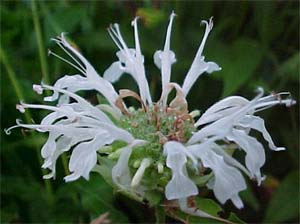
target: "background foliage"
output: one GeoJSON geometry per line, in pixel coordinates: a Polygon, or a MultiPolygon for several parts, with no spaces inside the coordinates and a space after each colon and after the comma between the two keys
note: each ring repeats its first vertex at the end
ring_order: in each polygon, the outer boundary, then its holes
{"type": "MultiPolygon", "coordinates": [[[[116,48],[106,32],[108,25],[113,22],[119,22],[125,38],[132,47],[133,41],[131,22],[135,15],[140,15],[140,39],[146,63],[146,68],[152,91],[158,99],[160,91],[160,76],[152,61],[154,50],[162,48],[169,15],[173,9],[177,15],[173,32],[171,45],[176,54],[178,62],[173,66],[172,80],[181,83],[193,59],[205,29],[199,26],[200,20],[214,16],[215,27],[211,34],[205,49],[206,58],[217,62],[223,69],[219,72],[201,77],[192,90],[188,98],[191,110],[197,108],[202,111],[222,97],[233,94],[241,95],[251,98],[255,95],[254,91],[257,86],[262,86],[267,91],[290,91],[299,103],[299,1],[285,1],[247,2],[183,1],[169,2],[145,0],[141,1],[62,1],[1,1],[1,46],[0,50],[1,68],[1,124],[2,130],[14,124],[15,118],[21,118],[26,121],[39,121],[44,114],[36,110],[21,116],[15,109],[15,105],[21,98],[27,102],[41,103],[42,98],[31,91],[32,83],[38,83],[42,80],[51,83],[63,75],[75,73],[74,69],[53,57],[46,57],[47,47],[62,55],[58,48],[50,39],[66,31],[69,37],[90,61],[100,74],[116,59],[116,48]]],[[[18,223],[47,222],[85,223],[108,211],[113,222],[146,222],[153,221],[152,210],[145,205],[141,206],[117,194],[113,194],[112,189],[98,176],[91,175],[91,181],[80,180],[74,183],[64,183],[62,179],[67,172],[65,156],[58,164],[58,174],[56,180],[46,181],[42,180],[40,149],[47,135],[17,130],[8,137],[1,131],[1,223],[6,222],[18,223]]],[[[245,208],[237,212],[229,202],[224,206],[225,212],[233,209],[239,217],[247,222],[299,222],[299,108],[298,104],[292,108],[277,107],[261,113],[266,121],[266,125],[278,146],[284,146],[288,149],[283,152],[271,152],[266,149],[267,161],[262,170],[268,177],[260,188],[250,181],[248,190],[242,193],[242,197],[246,204],[245,208]]],[[[116,85],[120,88],[131,86],[135,89],[134,81],[126,76],[116,85]]],[[[84,95],[93,102],[95,96],[90,92],[84,95]]]]}

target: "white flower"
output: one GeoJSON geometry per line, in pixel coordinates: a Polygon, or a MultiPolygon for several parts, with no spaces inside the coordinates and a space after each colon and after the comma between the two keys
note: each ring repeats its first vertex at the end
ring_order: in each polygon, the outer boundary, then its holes
{"type": "Polygon", "coordinates": [[[63,34],[54,40],[67,54],[74,62],[70,62],[52,52],[49,53],[72,65],[80,74],[63,76],[52,86],[44,84],[32,86],[39,95],[45,90],[53,91],[53,95],[44,98],[45,101],[58,101],[56,106],[26,104],[22,102],[16,106],[23,113],[27,108],[48,110],[51,112],[38,124],[24,124],[17,119],[17,125],[6,130],[7,134],[15,127],[27,128],[49,133],[48,139],[42,148],[41,154],[44,159],[43,167],[52,171],[43,178],[55,177],[56,161],[61,154],[72,150],[69,165],[71,174],[65,177],[65,181],[72,181],[82,177],[89,180],[89,174],[97,163],[97,155],[99,150],[110,145],[112,150],[103,155],[109,159],[118,158],[111,172],[113,182],[122,190],[143,196],[147,190],[156,190],[155,187],[164,189],[165,196],[169,200],[177,199],[182,210],[188,213],[209,218],[208,214],[188,208],[186,202],[187,198],[198,194],[198,188],[194,178],[201,176],[200,169],[204,168],[213,174],[206,186],[214,191],[216,198],[222,203],[231,200],[237,208],[242,208],[243,204],[238,193],[246,188],[245,180],[241,172],[260,183],[264,178],[261,174],[261,169],[265,162],[265,154],[262,144],[255,138],[249,135],[251,130],[260,132],[272,150],[277,151],[285,148],[275,146],[271,137],[265,127],[264,120],[255,114],[261,110],[280,104],[288,106],[295,104],[287,92],[269,95],[264,97],[262,88],[258,88],[258,94],[252,101],[239,96],[230,96],[216,103],[206,110],[194,124],[193,117],[196,113],[188,113],[188,105],[186,98],[191,88],[201,74],[214,72],[222,69],[214,62],[205,62],[203,54],[204,46],[208,36],[213,27],[212,17],[209,21],[201,21],[205,26],[205,33],[195,58],[185,78],[182,86],[171,81],[171,65],[176,62],[175,53],[170,49],[171,31],[175,14],[171,13],[164,48],[154,53],[154,63],[161,70],[162,92],[159,101],[154,104],[151,97],[144,67],[144,57],[141,52],[138,34],[137,17],[132,22],[134,32],[135,48],[128,48],[122,36],[118,24],[111,25],[108,32],[119,49],[117,53],[118,61],[114,62],[104,73],[102,78],[84,57],[66,40],[63,34]],[[129,73],[137,83],[139,90],[139,95],[129,90],[120,90],[119,95],[110,82],[116,82],[123,73],[129,73]],[[92,105],[75,93],[80,90],[92,90],[96,90],[107,99],[109,105],[92,105]],[[233,146],[245,152],[245,166],[228,153],[226,149],[233,146]],[[142,107],[138,109],[129,107],[124,103],[123,98],[132,96],[141,102],[142,107]],[[174,87],[176,91],[176,97],[168,104],[168,95],[174,87]],[[154,187],[148,181],[150,174],[155,176],[153,180],[158,181],[154,187]],[[158,182],[162,178],[168,178],[167,183],[158,182]],[[114,148],[121,141],[122,146],[114,148]],[[166,171],[171,171],[170,178],[166,171]]]}

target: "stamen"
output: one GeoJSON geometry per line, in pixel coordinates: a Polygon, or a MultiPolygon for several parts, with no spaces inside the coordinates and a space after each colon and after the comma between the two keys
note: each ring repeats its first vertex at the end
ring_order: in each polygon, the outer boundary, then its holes
{"type": "Polygon", "coordinates": [[[81,68],[84,70],[86,69],[72,54],[68,51],[67,51],[63,45],[63,42],[60,41],[59,44],[57,41],[57,45],[67,54],[74,60],[72,61],[75,61],[80,67],[81,68]]]}
{"type": "Polygon", "coordinates": [[[71,62],[64,58],[60,56],[53,52],[49,49],[48,51],[48,55],[52,55],[63,61],[67,63],[78,70],[79,71],[83,74],[85,74],[87,73],[80,68],[71,62]]]}
{"type": "Polygon", "coordinates": [[[112,27],[108,28],[107,30],[110,36],[116,45],[120,50],[124,50],[123,49],[120,44],[115,37],[113,31],[112,27]]]}
{"type": "Polygon", "coordinates": [[[7,134],[5,135],[10,135],[11,134],[11,130],[19,127],[19,125],[14,125],[14,126],[7,128],[4,129],[4,132],[7,134]]]}
{"type": "Polygon", "coordinates": [[[123,48],[127,55],[131,55],[130,54],[128,50],[128,48],[121,34],[120,30],[119,25],[115,23],[113,26],[115,28],[113,29],[112,30],[116,37],[120,42],[123,47],[123,48]]]}

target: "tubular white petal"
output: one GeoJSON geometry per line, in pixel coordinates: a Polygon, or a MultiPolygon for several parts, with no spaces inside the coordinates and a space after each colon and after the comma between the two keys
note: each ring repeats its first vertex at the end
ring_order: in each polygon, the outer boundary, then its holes
{"type": "Polygon", "coordinates": [[[156,65],[160,70],[161,68],[162,84],[162,93],[164,90],[166,85],[170,82],[171,72],[171,68],[172,64],[176,62],[175,54],[174,52],[170,50],[170,42],[172,26],[174,18],[176,15],[173,11],[170,17],[170,21],[167,30],[166,38],[164,47],[163,51],[160,50],[155,52],[154,57],[154,61],[156,65]]]}
{"type": "Polygon", "coordinates": [[[239,209],[242,209],[244,207],[243,203],[241,199],[238,195],[234,195],[236,196],[232,196],[231,199],[231,200],[235,206],[239,209]]]}
{"type": "MultiPolygon", "coordinates": [[[[43,87],[46,89],[52,90],[53,91],[60,92],[71,97],[76,100],[83,109],[84,111],[88,111],[92,116],[98,119],[100,118],[103,122],[112,123],[108,117],[101,111],[95,107],[93,106],[83,98],[78,95],[73,93],[66,90],[61,89],[43,84],[43,87]]],[[[45,100],[47,100],[46,98],[45,100]]]]}
{"type": "Polygon", "coordinates": [[[132,152],[132,149],[133,147],[142,145],[146,143],[146,141],[140,140],[133,140],[131,144],[121,149],[121,153],[117,162],[115,166],[113,167],[112,172],[112,176],[113,182],[117,185],[122,188],[129,188],[130,186],[131,180],[131,176],[130,171],[128,166],[128,162],[132,152]]]}
{"type": "Polygon", "coordinates": [[[148,168],[151,164],[151,159],[147,158],[144,158],[141,163],[131,182],[131,187],[135,188],[136,187],[139,185],[142,178],[147,167],[148,168]]]}
{"type": "Polygon", "coordinates": [[[205,111],[205,112],[198,120],[195,124],[196,128],[197,127],[204,124],[212,122],[229,115],[238,110],[242,108],[240,107],[246,106],[249,102],[248,100],[242,97],[238,96],[231,96],[225,98],[214,104],[209,108],[205,111]]]}
{"type": "Polygon", "coordinates": [[[185,165],[187,161],[184,147],[181,143],[175,142],[167,142],[164,146],[164,153],[167,157],[166,165],[172,170],[172,178],[167,185],[165,189],[165,195],[168,200],[176,199],[185,198],[189,196],[198,194],[198,190],[195,184],[191,181],[187,175],[186,169],[185,165]]]}
{"type": "Polygon", "coordinates": [[[119,159],[116,165],[113,167],[112,172],[112,178],[114,183],[121,187],[129,188],[131,182],[131,178],[130,171],[128,166],[128,162],[132,152],[132,148],[130,147],[124,147],[121,152],[119,159]]]}
{"type": "MultiPolygon", "coordinates": [[[[106,74],[106,78],[113,80],[117,77],[119,78],[124,72],[129,73],[134,79],[138,85],[141,98],[145,103],[148,102],[151,106],[152,101],[148,84],[145,73],[144,64],[144,57],[141,53],[140,45],[138,36],[137,19],[136,17],[132,22],[134,29],[135,49],[128,49],[128,48],[121,34],[118,24],[115,24],[109,28],[110,35],[114,41],[121,50],[117,53],[120,63],[122,63],[122,68],[123,72],[121,74],[121,70],[117,70],[117,67],[115,65],[111,65],[109,69],[106,74]],[[114,71],[111,70],[115,70],[116,74],[114,75],[110,74],[114,71]]],[[[112,64],[117,63],[116,61],[112,64]]]]}
{"type": "Polygon", "coordinates": [[[256,97],[245,106],[236,111],[228,116],[220,119],[206,126],[197,132],[189,139],[188,144],[190,145],[199,142],[203,141],[205,138],[214,136],[215,140],[219,139],[223,139],[231,130],[235,124],[243,118],[246,114],[250,112],[252,113],[253,112],[253,108],[257,103],[258,100],[262,97],[263,93],[263,88],[258,88],[259,93],[256,97]]]}
{"type": "Polygon", "coordinates": [[[200,75],[204,73],[205,72],[210,73],[221,70],[221,69],[216,63],[212,62],[205,62],[204,60],[204,56],[202,55],[205,43],[209,34],[213,27],[213,23],[212,18],[210,18],[209,23],[206,21],[202,21],[202,24],[205,24],[206,27],[204,36],[201,43],[196,55],[190,68],[184,80],[184,82],[182,88],[185,95],[186,96],[189,92],[191,88],[194,84],[200,75]]]}

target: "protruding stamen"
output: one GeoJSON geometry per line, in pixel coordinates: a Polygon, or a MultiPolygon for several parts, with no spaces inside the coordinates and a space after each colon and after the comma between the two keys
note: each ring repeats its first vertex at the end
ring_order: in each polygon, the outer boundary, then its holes
{"type": "Polygon", "coordinates": [[[48,55],[52,55],[65,62],[75,68],[83,74],[85,74],[85,71],[80,68],[71,62],[64,58],[58,55],[50,50],[48,50],[48,55]]]}
{"type": "Polygon", "coordinates": [[[51,40],[55,41],[58,46],[68,55],[69,55],[70,58],[74,60],[73,61],[77,63],[80,68],[82,68],[82,70],[85,70],[84,66],[67,50],[65,46],[66,42],[66,41],[67,40],[61,39],[64,38],[63,33],[62,34],[62,38],[61,37],[58,37],[58,39],[52,38],[51,40]]]}
{"type": "Polygon", "coordinates": [[[119,49],[120,50],[122,50],[123,49],[119,42],[118,41],[115,37],[115,34],[114,34],[112,26],[111,25],[108,29],[107,27],[107,30],[110,36],[116,45],[119,49]]]}

